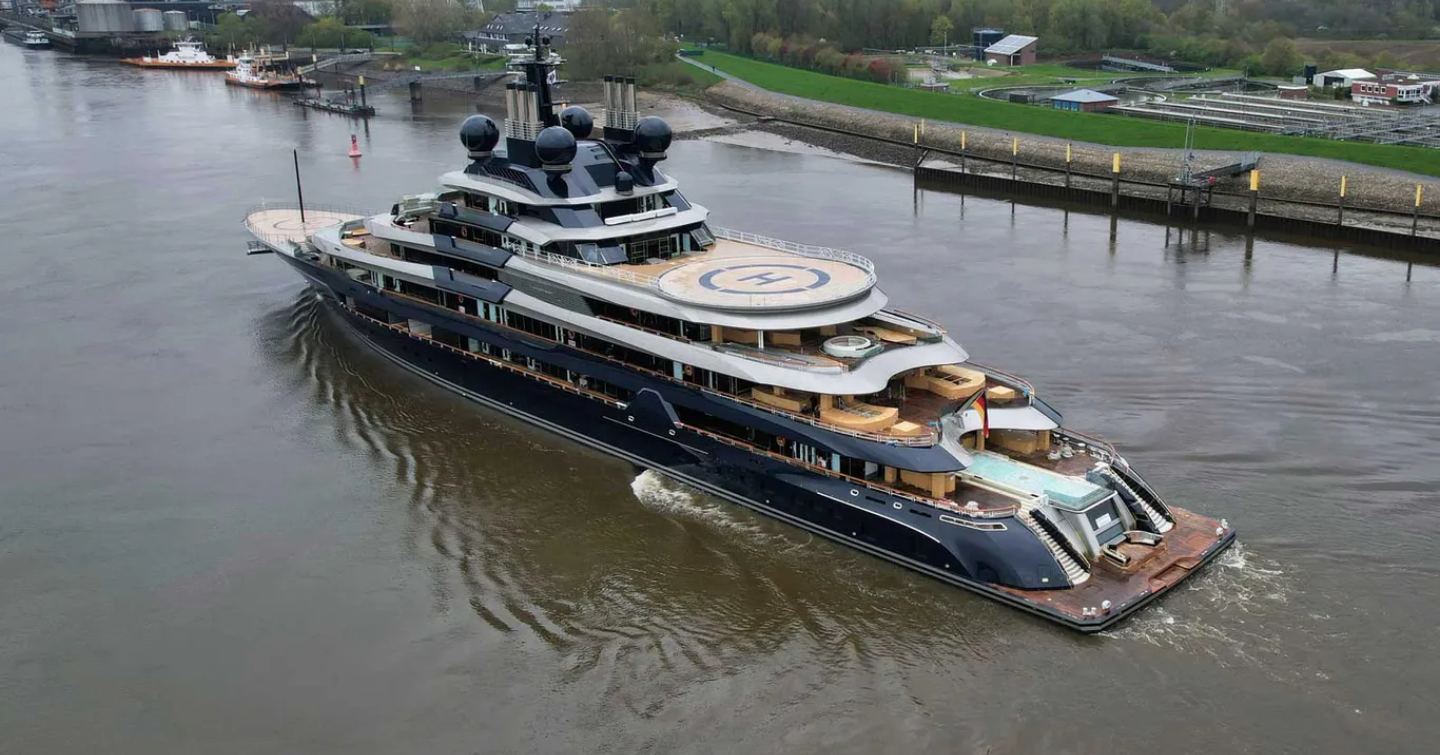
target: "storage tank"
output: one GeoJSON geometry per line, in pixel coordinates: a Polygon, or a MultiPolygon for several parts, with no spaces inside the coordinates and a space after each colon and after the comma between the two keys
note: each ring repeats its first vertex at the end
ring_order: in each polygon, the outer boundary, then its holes
{"type": "Polygon", "coordinates": [[[136,31],[158,33],[164,29],[163,13],[159,9],[146,8],[140,8],[133,11],[136,31]]]}
{"type": "Polygon", "coordinates": [[[163,12],[163,26],[166,31],[185,31],[188,27],[188,18],[186,13],[183,11],[172,10],[163,12]]]}
{"type": "Polygon", "coordinates": [[[115,0],[81,0],[76,3],[77,29],[79,33],[109,33],[134,31],[134,15],[128,3],[115,0]]]}

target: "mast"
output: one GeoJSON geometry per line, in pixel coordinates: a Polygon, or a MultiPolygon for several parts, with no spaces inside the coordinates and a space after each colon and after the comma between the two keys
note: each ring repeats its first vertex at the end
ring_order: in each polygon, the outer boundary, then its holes
{"type": "Polygon", "coordinates": [[[534,115],[534,119],[546,127],[559,125],[558,117],[554,111],[554,102],[551,86],[554,82],[557,63],[551,62],[549,53],[550,37],[541,35],[541,27],[537,20],[530,41],[534,51],[533,58],[523,64],[527,81],[536,88],[537,95],[536,99],[537,111],[534,115]]]}

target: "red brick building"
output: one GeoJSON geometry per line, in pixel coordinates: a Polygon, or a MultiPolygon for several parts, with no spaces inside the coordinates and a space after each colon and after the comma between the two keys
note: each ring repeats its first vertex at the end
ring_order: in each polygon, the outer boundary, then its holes
{"type": "Polygon", "coordinates": [[[984,54],[987,62],[999,65],[1014,66],[1035,64],[1036,60],[1037,37],[1012,34],[1003,38],[998,42],[985,49],[984,54]]]}

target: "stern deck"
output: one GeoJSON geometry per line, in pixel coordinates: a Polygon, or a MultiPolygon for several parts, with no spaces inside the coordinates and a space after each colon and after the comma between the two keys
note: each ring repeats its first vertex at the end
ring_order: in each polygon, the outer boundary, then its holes
{"type": "Polygon", "coordinates": [[[1123,568],[1102,557],[1092,564],[1091,577],[1081,586],[1050,590],[1026,590],[1002,586],[995,587],[1013,598],[1052,614],[1058,614],[1062,621],[1084,631],[1097,631],[1106,627],[1183,581],[1234,541],[1234,530],[1226,529],[1218,535],[1219,521],[1172,506],[1171,511],[1175,518],[1175,527],[1165,535],[1160,547],[1135,548],[1129,553],[1133,562],[1123,568]],[[1112,604],[1108,613],[1100,608],[1107,599],[1112,604]],[[1096,615],[1087,617],[1085,610],[1095,608],[1096,615]]]}

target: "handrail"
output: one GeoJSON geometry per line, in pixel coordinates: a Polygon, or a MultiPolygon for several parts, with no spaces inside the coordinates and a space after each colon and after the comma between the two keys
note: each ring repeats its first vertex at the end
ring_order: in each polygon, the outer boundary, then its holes
{"type": "Polygon", "coordinates": [[[852,252],[825,247],[796,243],[723,227],[711,226],[710,230],[715,237],[786,252],[805,257],[839,261],[859,268],[867,274],[870,284],[873,285],[876,279],[874,263],[870,260],[852,252]]]}
{"type": "Polygon", "coordinates": [[[754,446],[743,441],[681,422],[682,426],[692,431],[721,442],[798,466],[805,470],[840,479],[855,485],[930,506],[934,508],[964,516],[986,519],[1008,518],[1015,515],[1020,508],[1018,504],[1005,509],[983,510],[974,511],[966,509],[950,499],[937,499],[915,494],[893,487],[877,484],[869,480],[858,478],[818,465],[811,465],[797,459],[754,446]]]}
{"type": "Polygon", "coordinates": [[[656,286],[655,278],[643,277],[622,269],[617,265],[604,265],[543,251],[533,250],[513,244],[503,248],[518,256],[578,271],[614,278],[642,288],[652,288],[656,286]]]}
{"type": "MultiPolygon", "coordinates": [[[[939,442],[939,431],[935,428],[927,426],[927,435],[911,436],[895,436],[867,431],[854,430],[824,423],[817,419],[791,412],[703,386],[675,379],[673,375],[637,366],[611,356],[575,345],[563,344],[570,348],[621,365],[629,369],[649,374],[681,385],[790,419],[808,424],[830,432],[893,445],[927,447],[939,442]]],[[[461,316],[536,338],[542,337],[466,312],[460,312],[461,316]]],[[[439,304],[395,291],[383,290],[384,295],[408,300],[438,308],[439,304]]],[[[446,313],[455,314],[446,308],[446,313]]],[[[549,342],[559,344],[557,340],[549,342]]]]}
{"type": "MultiPolygon", "coordinates": [[[[304,238],[296,240],[293,233],[280,233],[259,229],[252,221],[252,217],[261,212],[280,210],[289,210],[298,211],[300,207],[299,203],[281,202],[262,202],[247,209],[242,224],[252,236],[273,248],[301,249],[302,244],[308,244],[310,232],[306,229],[304,238]]],[[[308,211],[355,216],[351,219],[342,221],[338,224],[342,225],[366,218],[368,213],[354,208],[335,205],[306,203],[304,209],[308,211]]],[[[328,224],[314,230],[320,230],[335,224],[328,224]]]]}
{"type": "Polygon", "coordinates": [[[1110,458],[1101,458],[1101,461],[1108,463],[1119,461],[1127,467],[1129,466],[1109,442],[1095,436],[1082,433],[1066,428],[1058,428],[1052,432],[1062,439],[1069,438],[1083,443],[1090,448],[1098,450],[1110,458]]]}
{"type": "Polygon", "coordinates": [[[1027,380],[1017,375],[993,368],[967,359],[965,363],[985,373],[989,376],[994,376],[1007,383],[1020,388],[1025,392],[1027,399],[1036,393],[1034,386],[1027,380]]]}

